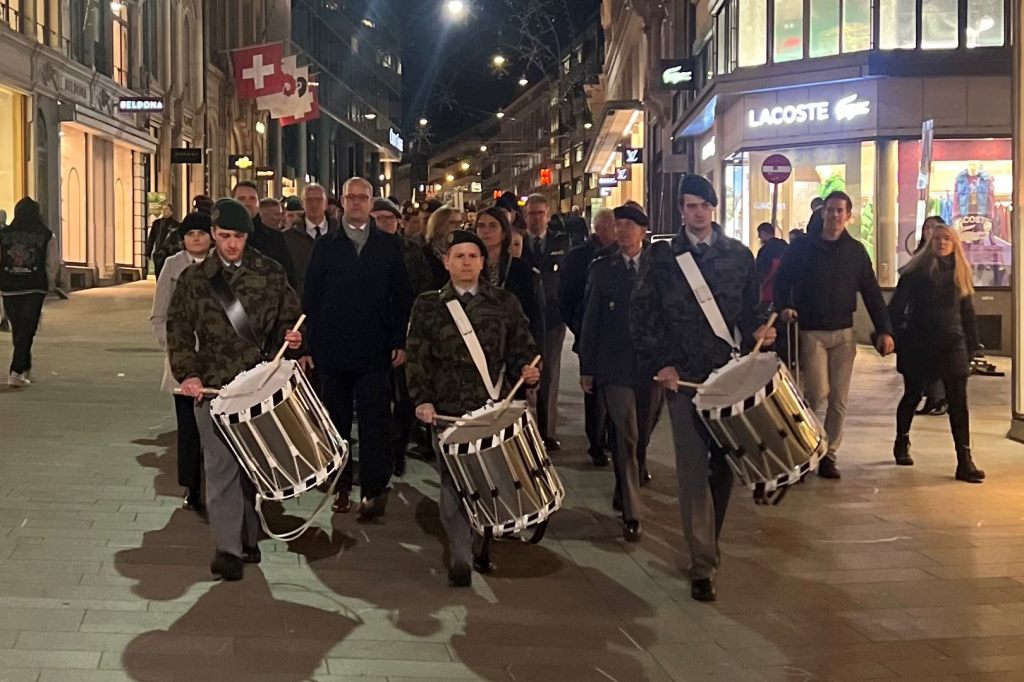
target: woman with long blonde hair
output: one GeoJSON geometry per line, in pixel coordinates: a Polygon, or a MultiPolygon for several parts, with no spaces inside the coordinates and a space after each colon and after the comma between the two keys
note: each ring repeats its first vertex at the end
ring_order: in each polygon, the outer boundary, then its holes
{"type": "Polygon", "coordinates": [[[447,239],[451,232],[461,227],[462,221],[462,212],[451,206],[446,205],[439,208],[430,215],[424,233],[424,252],[432,273],[432,288],[440,290],[448,280],[449,276],[444,264],[444,258],[447,248],[447,239]]]}
{"type": "Polygon", "coordinates": [[[905,391],[897,409],[896,437],[893,452],[897,465],[912,465],[909,434],[917,401],[930,381],[942,380],[949,407],[949,419],[957,456],[956,480],[980,484],[986,475],[973,464],[971,448],[967,388],[971,357],[978,346],[973,297],[974,291],[971,268],[966,259],[958,231],[942,223],[934,226],[927,246],[914,256],[904,269],[889,309],[896,335],[897,368],[904,378],[905,391]]]}

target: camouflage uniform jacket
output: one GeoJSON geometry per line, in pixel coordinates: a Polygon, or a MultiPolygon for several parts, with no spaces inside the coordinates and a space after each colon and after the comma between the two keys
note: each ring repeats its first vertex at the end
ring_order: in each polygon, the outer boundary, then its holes
{"type": "Polygon", "coordinates": [[[412,239],[400,236],[403,258],[409,277],[410,284],[414,295],[430,290],[433,276],[430,266],[426,259],[422,246],[418,244],[412,239]]]}
{"type": "MultiPolygon", "coordinates": [[[[422,293],[414,303],[406,345],[408,360],[406,367],[410,395],[414,404],[432,403],[439,413],[457,416],[483,406],[489,398],[485,386],[446,304],[458,296],[450,281],[441,290],[422,293]]],[[[492,381],[496,381],[504,366],[504,391],[518,379],[523,366],[529,364],[538,353],[527,319],[514,295],[481,280],[478,292],[468,304],[466,310],[488,362],[488,368],[492,381]]]]}
{"type": "Polygon", "coordinates": [[[230,382],[237,374],[258,364],[268,355],[273,355],[302,312],[298,296],[288,283],[284,268],[258,251],[245,249],[239,270],[232,275],[225,273],[230,288],[245,310],[257,339],[262,343],[260,348],[241,338],[232,327],[224,310],[214,297],[210,287],[210,279],[224,268],[223,262],[216,252],[202,262],[189,267],[180,276],[168,310],[167,333],[167,347],[172,375],[180,383],[191,377],[200,377],[205,386],[218,388],[230,382]]]}
{"type": "Polygon", "coordinates": [[[754,259],[750,250],[739,241],[726,237],[718,225],[714,223],[715,239],[704,255],[699,255],[682,229],[669,241],[657,241],[643,254],[633,295],[630,322],[632,337],[636,348],[639,370],[645,375],[653,377],[663,367],[674,366],[682,380],[703,381],[714,370],[728,362],[731,356],[730,346],[714,334],[693,292],[679,268],[676,257],[685,252],[692,253],[714,297],[729,330],[739,329],[742,349],[745,353],[753,347],[753,334],[760,323],[758,315],[759,288],[754,259]]]}

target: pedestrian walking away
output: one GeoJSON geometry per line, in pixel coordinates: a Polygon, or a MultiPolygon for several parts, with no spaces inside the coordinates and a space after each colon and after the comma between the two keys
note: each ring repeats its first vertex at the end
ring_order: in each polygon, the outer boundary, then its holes
{"type": "Polygon", "coordinates": [[[948,415],[955,448],[957,465],[954,478],[971,483],[982,483],[986,474],[975,466],[971,450],[970,421],[967,400],[967,381],[970,374],[970,360],[978,345],[973,296],[972,272],[956,230],[942,223],[934,225],[929,243],[905,267],[889,308],[896,336],[897,368],[904,378],[904,394],[897,408],[896,436],[893,451],[896,464],[907,466],[914,464],[910,451],[910,430],[916,407],[928,382],[942,380],[949,406],[948,415]]]}
{"type": "Polygon", "coordinates": [[[870,258],[864,246],[848,233],[846,227],[852,218],[853,202],[847,194],[836,190],[826,198],[824,209],[824,228],[819,236],[809,235],[792,245],[783,260],[775,281],[775,306],[785,324],[799,319],[800,327],[799,338],[801,371],[807,402],[824,420],[829,450],[819,464],[818,475],[824,478],[840,479],[836,454],[842,443],[847,404],[857,348],[853,326],[853,319],[859,292],[874,325],[876,349],[884,356],[893,351],[890,320],[870,258]]]}
{"type": "Polygon", "coordinates": [[[13,353],[9,370],[8,385],[17,388],[27,387],[31,382],[32,348],[47,293],[55,289],[60,266],[57,242],[53,234],[43,223],[39,204],[29,197],[24,197],[16,204],[12,223],[0,229],[0,295],[5,313],[10,322],[13,347],[13,353]]]}
{"type": "Polygon", "coordinates": [[[300,302],[280,265],[258,251],[247,249],[247,241],[253,232],[253,220],[248,210],[234,198],[216,201],[211,216],[215,253],[201,262],[190,266],[182,273],[173,292],[167,315],[167,351],[173,378],[180,383],[182,395],[195,399],[194,412],[203,448],[207,514],[217,547],[209,570],[223,580],[241,580],[245,563],[260,563],[261,555],[258,545],[261,527],[255,508],[255,488],[212,419],[210,402],[204,399],[204,388],[221,388],[241,373],[270,358],[281,341],[286,341],[294,358],[301,354],[302,333],[290,330],[301,314],[300,302]],[[245,318],[239,319],[239,307],[245,318]]]}
{"type": "Polygon", "coordinates": [[[732,345],[719,338],[705,315],[702,304],[681,271],[677,258],[687,254],[693,258],[711,293],[727,329],[738,329],[740,349],[750,351],[759,337],[768,344],[774,341],[774,330],[763,325],[758,313],[758,284],[753,255],[742,243],[726,236],[713,218],[718,201],[711,183],[700,175],[683,176],[676,195],[684,226],[670,241],[656,241],[642,259],[632,300],[631,333],[636,349],[638,368],[642,375],[653,376],[666,391],[666,402],[673,432],[682,526],[690,557],[691,598],[700,601],[716,600],[715,575],[721,561],[718,545],[734,477],[721,449],[713,441],[694,408],[694,389],[680,387],[680,380],[698,384],[732,358],[732,345]]]}

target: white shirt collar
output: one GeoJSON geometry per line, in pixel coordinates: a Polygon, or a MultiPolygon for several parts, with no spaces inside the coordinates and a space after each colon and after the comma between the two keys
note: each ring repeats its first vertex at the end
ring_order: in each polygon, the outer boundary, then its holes
{"type": "Polygon", "coordinates": [[[453,287],[458,297],[462,298],[461,297],[468,292],[469,293],[475,296],[479,293],[479,285],[475,285],[469,289],[464,289],[459,287],[453,283],[453,287]]]}
{"type": "Polygon", "coordinates": [[[699,239],[687,229],[684,227],[684,231],[691,244],[695,247],[702,243],[710,246],[713,244],[715,235],[715,230],[712,228],[704,239],[699,239]]]}
{"type": "Polygon", "coordinates": [[[318,224],[314,223],[307,218],[305,220],[305,225],[307,233],[311,236],[316,237],[317,235],[317,228],[320,228],[320,232],[321,236],[327,233],[328,227],[328,221],[325,215],[322,222],[318,224]]]}
{"type": "Polygon", "coordinates": [[[626,265],[627,269],[631,260],[639,267],[640,261],[643,254],[643,248],[641,251],[631,258],[624,253],[619,252],[621,256],[625,265],[626,265]]]}

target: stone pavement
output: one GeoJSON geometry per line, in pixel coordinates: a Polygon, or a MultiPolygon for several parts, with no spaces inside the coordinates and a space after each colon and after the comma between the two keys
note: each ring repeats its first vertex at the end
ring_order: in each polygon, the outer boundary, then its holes
{"type": "MultiPolygon", "coordinates": [[[[49,301],[36,353],[36,384],[23,391],[0,390],[0,680],[34,681],[193,680],[420,682],[431,680],[549,681],[728,680],[1022,680],[1024,668],[1024,448],[1001,438],[1008,424],[1008,381],[989,377],[971,380],[976,456],[990,480],[977,486],[953,482],[953,454],[944,419],[919,419],[913,435],[917,467],[895,468],[889,450],[899,382],[891,363],[865,351],[859,356],[840,483],[810,478],[775,508],[756,508],[741,491],[734,496],[723,538],[724,562],[716,604],[698,604],[688,598],[666,420],[662,420],[652,451],[654,483],[644,494],[649,513],[643,543],[626,546],[610,506],[611,472],[588,465],[578,419],[567,419],[561,429],[565,450],[554,456],[570,494],[541,545],[498,542],[495,575],[475,578],[473,589],[458,591],[446,587],[443,535],[438,522],[436,473],[413,460],[407,477],[397,482],[383,522],[359,525],[351,515],[322,520],[320,531],[289,545],[266,540],[263,564],[238,584],[212,583],[206,567],[213,549],[207,526],[180,507],[175,475],[171,401],[157,392],[162,361],[147,330],[151,282],[72,294],[71,301],[49,301]]],[[[566,416],[580,412],[574,361],[567,355],[563,403],[566,416]]],[[[6,363],[9,336],[0,335],[6,363]]]]}

